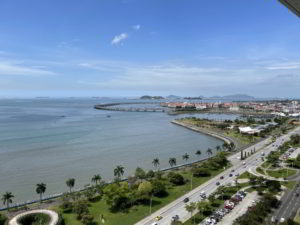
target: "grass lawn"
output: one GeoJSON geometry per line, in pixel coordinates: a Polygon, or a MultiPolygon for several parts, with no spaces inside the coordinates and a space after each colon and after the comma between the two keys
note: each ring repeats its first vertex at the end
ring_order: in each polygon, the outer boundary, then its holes
{"type": "Polygon", "coordinates": [[[263,175],[265,175],[265,174],[264,170],[260,167],[257,167],[256,170],[257,172],[263,175]]]}
{"type": "Polygon", "coordinates": [[[244,135],[243,134],[233,131],[228,131],[224,133],[230,137],[236,138],[237,139],[243,144],[247,145],[252,143],[260,139],[260,137],[258,137],[252,136],[252,140],[251,138],[248,137],[250,136],[244,135]]]}
{"type": "Polygon", "coordinates": [[[298,181],[284,181],[282,182],[281,183],[281,184],[289,189],[293,189],[297,182],[298,181]]]}
{"type": "Polygon", "coordinates": [[[270,170],[266,170],[269,175],[270,176],[271,176],[275,178],[282,178],[291,176],[296,174],[296,171],[295,170],[285,169],[281,169],[279,170],[273,170],[275,171],[270,170]]]}
{"type": "MultiPolygon", "coordinates": [[[[105,225],[120,225],[118,224],[127,225],[131,225],[137,222],[145,217],[149,215],[149,205],[140,205],[134,206],[127,211],[129,212],[120,212],[114,213],[110,211],[108,206],[104,200],[102,200],[94,203],[90,203],[89,211],[94,217],[96,222],[100,223],[101,225],[100,218],[101,213],[105,219],[105,225]]],[[[183,195],[189,191],[190,191],[190,184],[189,182],[184,185],[178,186],[169,186],[167,190],[169,194],[167,197],[161,198],[154,197],[152,203],[152,213],[183,195]]],[[[76,215],[72,213],[63,213],[57,206],[54,210],[61,212],[64,219],[66,225],[83,225],[80,221],[76,220],[76,215]]],[[[198,178],[193,176],[193,189],[225,170],[221,169],[215,171],[211,171],[211,177],[202,177],[198,178]]],[[[185,178],[190,179],[191,177],[191,172],[186,170],[181,170],[176,172],[180,172],[185,178]]]]}
{"type": "Polygon", "coordinates": [[[263,168],[267,168],[271,166],[271,163],[270,163],[266,161],[266,163],[265,161],[262,165],[263,168]]]}
{"type": "Polygon", "coordinates": [[[237,178],[240,179],[247,179],[245,178],[250,179],[252,177],[257,177],[251,174],[247,171],[243,173],[237,178]]]}

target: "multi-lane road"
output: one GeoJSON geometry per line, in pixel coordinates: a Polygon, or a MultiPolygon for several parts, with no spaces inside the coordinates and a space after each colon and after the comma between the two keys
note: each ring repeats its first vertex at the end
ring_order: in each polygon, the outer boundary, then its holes
{"type": "Polygon", "coordinates": [[[215,183],[220,182],[220,185],[225,185],[225,184],[234,182],[237,174],[241,174],[246,171],[249,167],[256,166],[260,165],[262,163],[260,155],[262,151],[267,155],[271,151],[276,149],[283,141],[287,140],[289,136],[295,133],[300,131],[300,126],[294,130],[276,139],[275,143],[269,144],[270,139],[264,140],[244,150],[245,151],[251,151],[255,146],[256,153],[252,155],[243,161],[239,159],[241,153],[237,153],[229,157],[229,159],[233,166],[220,174],[181,197],[138,222],[134,225],[151,225],[155,223],[155,222],[159,225],[170,225],[173,215],[179,215],[179,219],[184,222],[192,216],[185,209],[185,204],[187,204],[182,201],[187,197],[189,198],[189,202],[196,202],[201,201],[200,196],[200,192],[202,191],[206,192],[207,196],[211,194],[216,191],[218,187],[215,183]],[[155,221],[155,216],[162,216],[162,219],[159,221],[155,221]],[[233,175],[232,177],[228,177],[231,172],[233,175]],[[219,179],[222,175],[225,179],[219,179]],[[234,170],[234,172],[230,171],[234,170]]]}

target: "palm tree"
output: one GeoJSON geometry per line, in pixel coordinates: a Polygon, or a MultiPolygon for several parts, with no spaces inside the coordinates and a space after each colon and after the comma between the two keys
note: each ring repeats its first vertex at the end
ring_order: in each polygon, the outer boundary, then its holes
{"type": "Polygon", "coordinates": [[[72,189],[75,185],[75,179],[73,178],[69,178],[66,182],[66,184],[69,188],[70,190],[70,194],[72,190],[72,189]]]}
{"type": "Polygon", "coordinates": [[[189,203],[191,204],[186,204],[185,207],[186,211],[190,213],[191,213],[191,217],[193,217],[193,225],[195,222],[195,220],[193,216],[193,212],[197,209],[197,204],[194,202],[189,203]]]}
{"type": "Polygon", "coordinates": [[[118,177],[119,180],[123,175],[124,173],[124,167],[120,165],[118,165],[114,170],[114,176],[118,177]]]}
{"type": "Polygon", "coordinates": [[[6,192],[6,193],[2,195],[2,199],[0,200],[2,200],[4,205],[6,204],[7,206],[8,211],[9,209],[9,204],[13,203],[12,202],[12,198],[14,198],[14,194],[13,196],[11,192],[6,192]]]}
{"type": "Polygon", "coordinates": [[[216,151],[219,151],[217,152],[221,151],[221,148],[218,144],[216,147],[216,151]]]}
{"type": "Polygon", "coordinates": [[[198,156],[200,156],[202,154],[201,150],[197,150],[195,154],[198,156]]]}
{"type": "Polygon", "coordinates": [[[160,164],[159,158],[154,158],[152,162],[152,163],[156,169],[157,169],[157,168],[160,164]]]}
{"type": "Polygon", "coordinates": [[[223,196],[226,189],[223,185],[222,185],[218,187],[217,192],[219,194],[222,196],[222,200],[223,200],[223,196]]]}
{"type": "Polygon", "coordinates": [[[226,142],[224,142],[222,146],[222,147],[224,150],[228,150],[229,146],[230,145],[226,142]]]}
{"type": "Polygon", "coordinates": [[[171,167],[176,166],[176,158],[170,158],[169,161],[169,163],[171,167]]]}
{"type": "Polygon", "coordinates": [[[212,149],[210,148],[208,148],[206,152],[208,156],[212,155],[213,153],[212,154],[212,149]]]}
{"type": "Polygon", "coordinates": [[[189,158],[189,156],[186,152],[182,157],[183,160],[187,161],[189,158]]]}
{"type": "Polygon", "coordinates": [[[36,184],[36,193],[40,195],[40,202],[42,202],[42,195],[45,193],[46,189],[46,184],[42,183],[38,184],[36,184]]]}
{"type": "Polygon", "coordinates": [[[97,174],[93,176],[91,180],[92,182],[96,183],[97,186],[99,180],[99,182],[100,182],[102,178],[101,178],[100,174],[97,174]]]}

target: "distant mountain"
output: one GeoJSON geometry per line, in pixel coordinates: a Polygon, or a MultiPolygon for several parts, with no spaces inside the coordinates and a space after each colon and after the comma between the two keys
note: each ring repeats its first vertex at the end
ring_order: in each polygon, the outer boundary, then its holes
{"type": "Polygon", "coordinates": [[[182,97],[174,95],[173,95],[169,95],[165,97],[168,99],[180,99],[182,97]]]}

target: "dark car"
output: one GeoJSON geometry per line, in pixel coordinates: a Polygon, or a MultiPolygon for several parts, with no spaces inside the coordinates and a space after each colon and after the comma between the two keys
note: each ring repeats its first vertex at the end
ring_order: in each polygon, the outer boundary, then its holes
{"type": "Polygon", "coordinates": [[[186,203],[190,200],[189,199],[188,197],[184,199],[183,202],[186,203]]]}
{"type": "Polygon", "coordinates": [[[296,197],[299,197],[299,193],[296,193],[296,197]]]}
{"type": "Polygon", "coordinates": [[[234,170],[234,169],[230,171],[232,172],[236,171],[234,170]]]}
{"type": "Polygon", "coordinates": [[[232,177],[234,175],[230,174],[229,173],[229,177],[232,177]]]}
{"type": "Polygon", "coordinates": [[[172,217],[172,221],[178,221],[179,220],[179,216],[177,215],[176,215],[172,217]]]}
{"type": "Polygon", "coordinates": [[[220,185],[220,182],[217,182],[216,185],[220,185]]]}
{"type": "Polygon", "coordinates": [[[224,179],[224,176],[221,176],[220,179],[224,179]]]}

